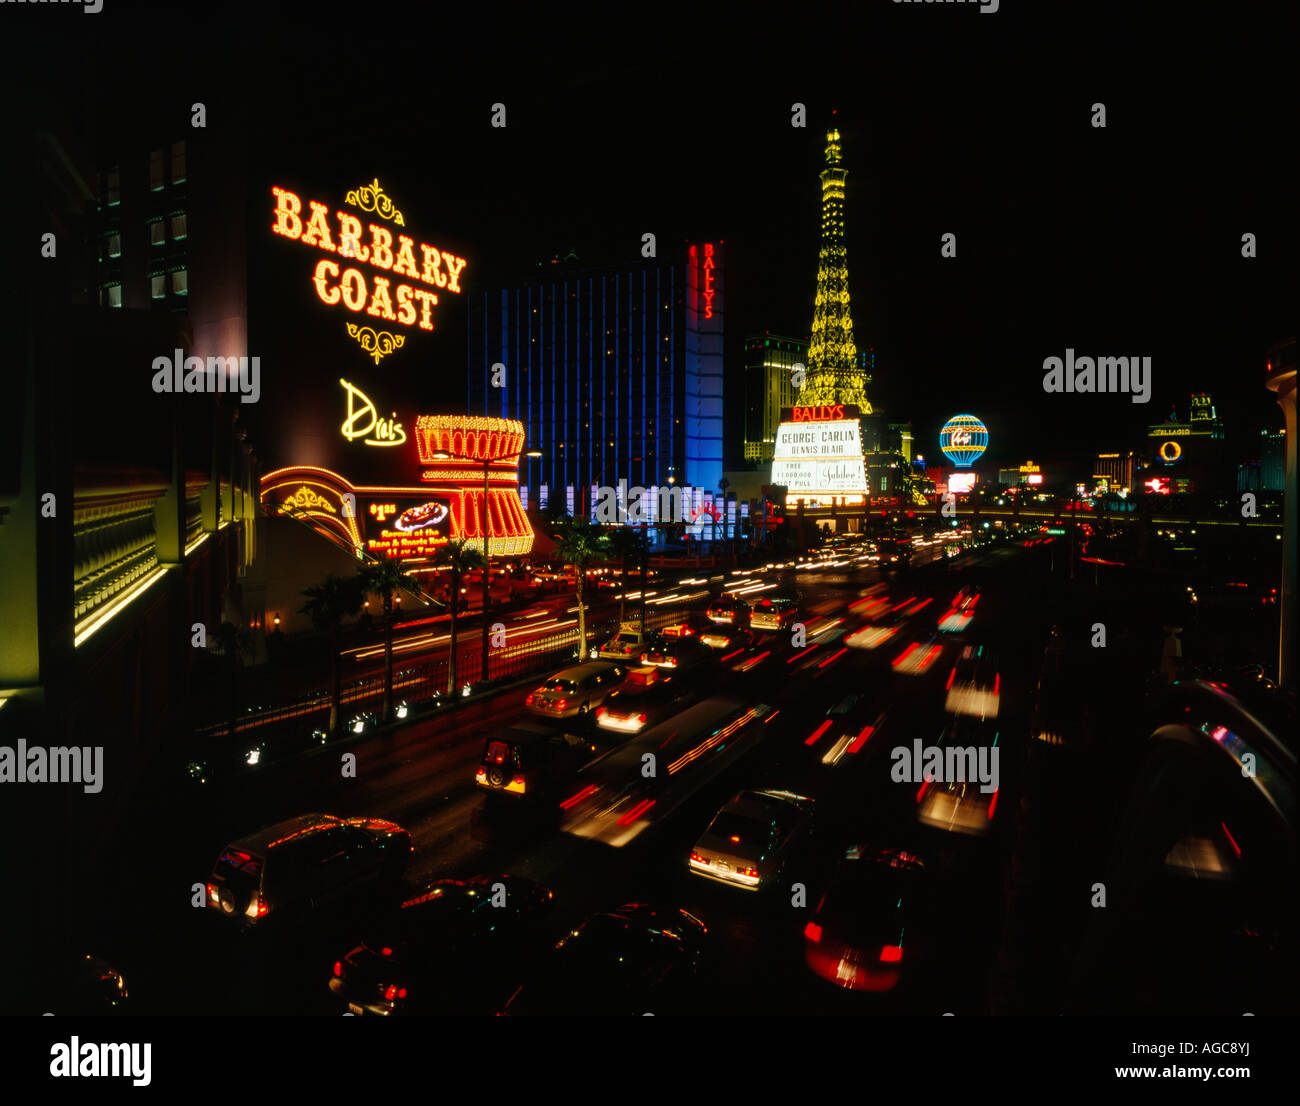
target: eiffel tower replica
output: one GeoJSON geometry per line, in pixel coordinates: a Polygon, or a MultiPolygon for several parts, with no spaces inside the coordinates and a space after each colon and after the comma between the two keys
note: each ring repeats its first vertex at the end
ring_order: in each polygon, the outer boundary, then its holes
{"type": "Polygon", "coordinates": [[[863,416],[874,413],[865,391],[865,376],[854,341],[850,303],[844,225],[845,182],[849,171],[841,167],[840,133],[833,126],[827,133],[826,157],[827,167],[820,174],[822,185],[822,224],[813,322],[804,386],[798,397],[799,406],[850,404],[858,406],[863,416]]]}

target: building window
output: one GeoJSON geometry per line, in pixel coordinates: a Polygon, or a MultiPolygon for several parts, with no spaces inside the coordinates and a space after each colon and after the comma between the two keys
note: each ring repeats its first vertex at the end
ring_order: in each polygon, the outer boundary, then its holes
{"type": "Polygon", "coordinates": [[[151,221],[149,225],[150,241],[151,245],[161,245],[165,243],[165,226],[161,219],[151,221]]]}
{"type": "Polygon", "coordinates": [[[173,184],[183,182],[187,179],[186,162],[186,141],[180,141],[172,144],[171,151],[171,179],[173,184]]]}
{"type": "Polygon", "coordinates": [[[106,285],[101,288],[100,302],[102,306],[114,307],[119,308],[122,306],[122,289],[120,283],[106,285]]]}
{"type": "Polygon", "coordinates": [[[118,167],[114,167],[108,171],[106,193],[107,191],[107,204],[109,207],[120,205],[121,200],[120,191],[120,171],[118,167]]]}
{"type": "Polygon", "coordinates": [[[107,236],[107,253],[110,258],[121,257],[121,238],[120,233],[113,233],[107,236]]]}
{"type": "Polygon", "coordinates": [[[187,237],[187,214],[183,212],[171,216],[171,236],[173,240],[179,240],[187,237]]]}
{"type": "Polygon", "coordinates": [[[165,187],[164,170],[164,155],[162,149],[156,149],[150,153],[150,185],[151,191],[160,191],[165,187]]]}
{"type": "Polygon", "coordinates": [[[166,295],[166,274],[155,274],[150,277],[151,283],[151,298],[155,300],[164,299],[166,295]]]}
{"type": "Polygon", "coordinates": [[[172,292],[177,295],[188,295],[188,274],[186,269],[179,269],[171,273],[172,283],[172,292]]]}

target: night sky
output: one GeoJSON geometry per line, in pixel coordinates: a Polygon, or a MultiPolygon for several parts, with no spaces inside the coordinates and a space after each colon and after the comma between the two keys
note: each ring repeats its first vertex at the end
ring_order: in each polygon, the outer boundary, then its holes
{"type": "MultiPolygon", "coordinates": [[[[811,328],[824,131],[834,108],[849,172],[846,218],[856,341],[879,352],[872,398],[891,420],[912,420],[918,451],[937,455],[936,430],[950,414],[971,411],[991,426],[990,461],[1052,460],[1141,441],[1133,435],[1199,390],[1211,391],[1232,436],[1231,455],[1250,451],[1243,437],[1282,419],[1262,381],[1265,347],[1294,331],[1294,216],[1282,196],[1296,128],[1284,36],[1226,7],[1151,6],[1150,20],[1130,14],[1142,5],[1013,3],[990,15],[973,6],[871,3],[841,24],[815,25],[806,8],[761,25],[747,8],[716,17],[706,8],[598,8],[589,20],[557,7],[522,20],[496,9],[475,18],[434,5],[212,7],[131,11],[108,0],[101,15],[27,9],[20,18],[32,32],[59,23],[61,61],[26,74],[26,94],[71,105],[91,130],[108,132],[137,113],[187,123],[190,102],[206,101],[211,125],[245,128],[252,159],[356,184],[376,175],[418,215],[420,233],[469,257],[468,289],[492,288],[571,248],[592,265],[639,259],[641,234],[655,231],[662,252],[686,235],[726,242],[728,463],[741,454],[741,339],[758,330],[803,337],[811,328]],[[1155,367],[1152,402],[1138,406],[1128,396],[1044,395],[1041,362],[1069,346],[1086,355],[1151,355],[1155,367]],[[940,234],[957,234],[957,259],[940,258],[940,234]],[[1241,233],[1258,235],[1258,258],[1241,259],[1241,233]],[[488,126],[493,102],[507,104],[508,128],[488,126]],[[790,127],[793,102],[807,105],[807,129],[790,127]],[[1093,102],[1106,103],[1106,130],[1089,125],[1093,102]]],[[[465,388],[465,319],[458,308],[441,312],[426,410],[456,408],[465,388]]]]}

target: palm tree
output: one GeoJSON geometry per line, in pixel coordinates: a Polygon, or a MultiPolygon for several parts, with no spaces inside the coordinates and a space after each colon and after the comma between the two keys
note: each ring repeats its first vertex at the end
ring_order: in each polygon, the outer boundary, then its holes
{"type": "MultiPolygon", "coordinates": [[[[486,567],[482,551],[463,540],[450,542],[439,549],[434,559],[435,564],[448,566],[450,573],[449,597],[451,609],[449,662],[447,691],[449,695],[454,694],[456,675],[457,622],[459,606],[460,581],[467,571],[486,567]]],[[[482,617],[488,618],[486,609],[482,617]]],[[[483,680],[488,676],[484,672],[483,680]]]]}
{"type": "Polygon", "coordinates": [[[365,593],[379,596],[383,602],[385,646],[385,673],[381,717],[385,720],[389,719],[392,706],[393,672],[393,610],[395,593],[404,590],[417,597],[422,594],[417,582],[403,572],[399,562],[386,558],[364,564],[359,574],[360,586],[365,593]]]}
{"type": "Polygon", "coordinates": [[[586,567],[593,562],[604,558],[608,553],[609,539],[601,532],[601,528],[585,518],[578,517],[571,520],[557,532],[557,555],[564,564],[574,566],[577,570],[577,599],[579,619],[579,659],[585,659],[587,652],[584,593],[586,567]]]}
{"type": "Polygon", "coordinates": [[[222,653],[228,658],[229,681],[229,731],[232,739],[237,731],[237,719],[239,699],[239,673],[245,658],[252,660],[255,654],[255,646],[251,632],[225,620],[217,629],[217,637],[222,653]]]}
{"type": "Polygon", "coordinates": [[[329,573],[318,585],[303,590],[301,594],[309,600],[298,611],[310,616],[316,629],[329,634],[331,645],[331,704],[328,732],[332,735],[338,727],[341,702],[340,669],[339,662],[341,630],[343,619],[356,616],[362,607],[363,597],[359,577],[344,579],[329,573]]]}
{"type": "MultiPolygon", "coordinates": [[[[639,561],[642,554],[645,541],[640,530],[629,526],[620,526],[608,535],[610,553],[620,558],[621,583],[619,601],[619,619],[621,624],[625,618],[626,572],[629,560],[635,559],[639,561]]],[[[644,592],[644,579],[642,588],[644,592]]]]}
{"type": "MultiPolygon", "coordinates": [[[[723,495],[723,505],[722,509],[724,524],[724,536],[726,532],[726,510],[727,506],[726,497],[727,490],[730,486],[731,482],[724,476],[718,481],[718,486],[723,495]]],[[[716,554],[716,547],[718,514],[716,501],[714,505],[713,528],[713,540],[715,547],[715,556],[716,554]]]]}

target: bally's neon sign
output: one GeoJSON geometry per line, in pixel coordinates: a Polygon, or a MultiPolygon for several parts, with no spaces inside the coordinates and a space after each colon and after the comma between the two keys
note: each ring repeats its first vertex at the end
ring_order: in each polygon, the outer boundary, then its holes
{"type": "MultiPolygon", "coordinates": [[[[714,280],[714,272],[716,265],[714,261],[714,252],[712,243],[706,243],[704,247],[704,261],[702,267],[703,281],[697,294],[697,311],[699,307],[699,300],[703,301],[704,308],[703,315],[705,319],[713,318],[712,303],[715,295],[714,280]]],[[[689,251],[689,255],[693,260],[697,258],[696,246],[692,245],[689,251]]]]}
{"type": "MultiPolygon", "coordinates": [[[[344,263],[325,257],[317,261],[311,277],[319,301],[386,323],[428,331],[434,330],[433,309],[438,303],[438,290],[461,294],[460,277],[467,263],[465,259],[372,222],[366,222],[345,211],[333,211],[316,200],[307,200],[308,213],[304,213],[303,201],[295,192],[275,186],[271,190],[275,200],[273,233],[344,259],[344,263]]],[[[405,219],[376,181],[348,193],[347,202],[403,227],[405,219]]],[[[349,332],[378,363],[381,357],[404,344],[404,337],[350,323],[349,332]]]]}
{"type": "Polygon", "coordinates": [[[343,436],[350,442],[362,437],[365,445],[390,447],[405,444],[406,436],[402,423],[396,421],[395,411],[391,419],[380,419],[372,401],[350,382],[340,378],[339,382],[347,392],[347,417],[340,429],[343,436]],[[369,418],[364,425],[358,426],[358,421],[369,418]]]}
{"type": "Polygon", "coordinates": [[[793,407],[792,412],[792,422],[813,422],[845,420],[845,404],[803,407],[793,407]]]}

